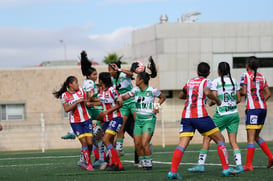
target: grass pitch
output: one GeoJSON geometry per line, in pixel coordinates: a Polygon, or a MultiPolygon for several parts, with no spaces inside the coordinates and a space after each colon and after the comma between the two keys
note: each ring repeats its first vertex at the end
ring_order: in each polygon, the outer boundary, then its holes
{"type": "MultiPolygon", "coordinates": [[[[163,148],[159,146],[154,146],[153,151],[153,170],[149,171],[144,171],[133,167],[134,153],[134,149],[131,147],[125,147],[126,156],[120,157],[126,171],[120,172],[112,172],[102,171],[98,169],[92,172],[86,171],[76,165],[79,158],[80,149],[52,150],[48,150],[44,153],[37,151],[28,151],[0,152],[0,180],[6,181],[11,180],[27,181],[31,180],[60,181],[81,181],[88,180],[101,181],[99,180],[108,181],[158,181],[167,180],[167,174],[170,168],[173,152],[176,146],[174,145],[163,148]]],[[[208,180],[212,181],[219,180],[264,180],[273,180],[273,168],[266,169],[268,158],[256,144],[256,149],[253,162],[254,168],[254,172],[244,172],[235,176],[224,177],[221,173],[222,169],[215,144],[211,144],[211,148],[206,163],[206,169],[205,173],[191,173],[187,171],[187,168],[196,165],[201,145],[199,144],[193,144],[188,147],[183,157],[180,165],[178,171],[183,178],[183,180],[190,180],[194,181],[201,180],[208,180]]],[[[246,143],[242,143],[240,146],[242,154],[242,162],[245,163],[246,157],[246,143]]],[[[230,165],[234,167],[233,152],[228,145],[230,165]]],[[[269,147],[273,152],[273,142],[268,142],[269,147]]]]}

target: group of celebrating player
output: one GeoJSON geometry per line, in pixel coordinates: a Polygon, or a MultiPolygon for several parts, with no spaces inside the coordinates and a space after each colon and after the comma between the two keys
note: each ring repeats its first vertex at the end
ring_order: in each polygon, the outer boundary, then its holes
{"type": "Polygon", "coordinates": [[[155,114],[159,112],[159,107],[165,100],[165,96],[157,89],[149,86],[149,79],[157,76],[156,64],[150,56],[148,68],[150,73],[147,72],[145,66],[140,62],[133,63],[130,70],[121,69],[121,61],[110,63],[108,67],[108,72],[101,72],[98,77],[99,89],[96,87],[97,73],[96,69],[92,67],[85,51],[81,52],[81,64],[82,74],[87,77],[83,84],[83,88],[79,88],[78,79],[73,76],[69,76],[59,90],[54,92],[55,97],[62,99],[64,110],[69,113],[70,126],[82,145],[82,155],[78,164],[85,169],[91,171],[98,166],[105,170],[112,171],[120,171],[124,170],[123,166],[118,156],[123,154],[123,144],[124,132],[127,131],[134,139],[136,154],[135,162],[136,166],[147,170],[152,169],[152,153],[149,145],[155,128],[156,118],[155,114]],[[90,156],[95,144],[98,148],[99,152],[97,161],[92,164],[90,156]],[[132,86],[133,73],[136,73],[136,87],[132,86]],[[109,158],[108,162],[105,162],[104,149],[105,145],[107,153],[109,158]],[[94,127],[91,120],[97,120],[94,127]],[[155,104],[155,97],[158,97],[158,102],[155,104]]]}
{"type": "MultiPolygon", "coordinates": [[[[121,69],[120,62],[114,62],[108,65],[108,72],[100,72],[98,80],[99,88],[96,88],[97,72],[87,58],[87,54],[83,51],[81,55],[81,62],[82,74],[87,77],[81,89],[75,76],[69,76],[64,83],[60,90],[54,92],[55,97],[62,99],[64,110],[70,113],[69,118],[72,129],[82,145],[82,158],[78,164],[87,170],[91,170],[95,167],[104,165],[103,170],[120,171],[124,169],[119,157],[124,154],[123,147],[124,132],[127,131],[134,139],[136,154],[135,164],[139,167],[147,170],[152,169],[152,153],[149,145],[155,129],[156,117],[160,106],[165,100],[165,96],[157,89],[149,86],[149,79],[157,76],[156,66],[151,56],[149,60],[148,72],[146,68],[141,67],[142,63],[138,62],[133,63],[130,70],[121,69]],[[91,164],[90,153],[98,146],[99,153],[95,155],[97,161],[91,164]],[[105,163],[104,145],[106,148],[109,161],[105,163]],[[134,73],[136,73],[136,86],[131,85],[134,73]],[[97,120],[96,125],[92,124],[92,120],[97,120]],[[157,96],[158,102],[154,103],[157,96]]],[[[167,175],[169,179],[182,179],[177,170],[184,153],[190,141],[194,135],[196,129],[204,136],[203,143],[199,156],[198,165],[187,170],[191,172],[205,172],[205,162],[208,152],[211,139],[217,144],[217,150],[223,169],[222,174],[225,176],[237,174],[243,171],[253,171],[252,163],[256,142],[268,157],[267,169],[273,166],[273,156],[265,141],[259,135],[265,121],[267,112],[266,102],[271,95],[265,77],[257,71],[258,67],[258,59],[253,56],[247,58],[246,65],[247,72],[242,74],[240,84],[231,76],[230,65],[226,62],[219,62],[218,67],[218,77],[211,82],[207,77],[210,73],[210,66],[204,62],[199,63],[197,69],[197,76],[187,81],[178,97],[186,100],[180,124],[180,141],[173,154],[171,168],[167,175]],[[246,164],[242,165],[240,150],[236,140],[239,123],[239,117],[237,105],[241,100],[241,96],[246,96],[246,113],[247,147],[246,164]],[[226,128],[229,140],[233,150],[236,168],[229,168],[228,155],[223,135],[220,133],[226,128]],[[208,114],[205,107],[206,103],[211,106],[217,104],[215,113],[212,118],[208,114]]]]}

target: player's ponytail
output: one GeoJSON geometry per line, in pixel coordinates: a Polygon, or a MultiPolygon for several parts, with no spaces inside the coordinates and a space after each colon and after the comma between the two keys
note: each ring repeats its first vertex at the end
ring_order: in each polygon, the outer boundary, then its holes
{"type": "Polygon", "coordinates": [[[258,66],[258,61],[257,57],[253,56],[251,56],[247,58],[246,64],[248,64],[248,66],[250,69],[254,71],[254,76],[253,81],[256,81],[256,77],[258,66]]]}
{"type": "Polygon", "coordinates": [[[225,91],[225,87],[224,89],[225,84],[224,77],[225,75],[229,76],[231,82],[233,86],[233,90],[235,90],[234,82],[233,82],[230,71],[230,67],[228,63],[226,62],[220,62],[218,65],[218,69],[220,76],[221,74],[221,79],[223,91],[225,91]]]}
{"type": "Polygon", "coordinates": [[[151,55],[149,58],[149,63],[147,67],[148,67],[148,70],[149,68],[151,72],[150,76],[151,78],[155,78],[157,76],[157,72],[156,65],[151,55]]]}
{"type": "Polygon", "coordinates": [[[84,51],[82,51],[81,54],[81,67],[82,75],[85,76],[90,76],[95,70],[96,72],[96,69],[92,67],[92,62],[90,61],[89,60],[87,56],[87,53],[84,51]]]}
{"type": "Polygon", "coordinates": [[[66,81],[62,84],[61,88],[57,91],[54,91],[53,93],[54,97],[58,98],[56,99],[61,98],[62,94],[67,91],[67,87],[68,88],[70,83],[71,83],[75,80],[76,80],[78,79],[74,76],[70,76],[68,77],[67,77],[66,81]]]}
{"type": "Polygon", "coordinates": [[[157,76],[157,72],[156,65],[151,55],[149,58],[149,63],[147,67],[150,71],[151,72],[150,74],[146,72],[146,70],[140,73],[139,74],[139,78],[144,81],[144,84],[148,85],[149,83],[150,78],[155,78],[157,76]]]}

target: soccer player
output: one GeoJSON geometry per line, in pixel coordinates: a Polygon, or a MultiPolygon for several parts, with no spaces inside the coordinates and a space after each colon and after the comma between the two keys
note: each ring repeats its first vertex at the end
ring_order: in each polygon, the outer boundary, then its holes
{"type": "Polygon", "coordinates": [[[273,167],[273,156],[265,140],[260,137],[260,133],[264,124],[266,117],[267,112],[267,108],[266,101],[270,98],[271,94],[266,81],[265,77],[257,71],[258,67],[258,59],[254,56],[252,56],[247,58],[246,64],[246,68],[247,72],[242,74],[241,79],[241,95],[246,95],[246,119],[247,141],[248,141],[247,148],[246,165],[243,166],[245,171],[253,171],[253,167],[252,163],[255,150],[255,141],[260,146],[263,151],[268,157],[268,163],[267,168],[273,167]]]}
{"type": "Polygon", "coordinates": [[[152,138],[154,131],[156,122],[156,118],[155,114],[159,112],[159,108],[161,104],[165,101],[165,96],[157,89],[149,86],[149,82],[150,78],[153,78],[157,76],[156,66],[152,58],[150,58],[150,66],[147,67],[151,70],[151,75],[144,71],[138,74],[136,80],[136,86],[128,93],[120,97],[119,96],[119,100],[126,100],[132,97],[134,97],[136,104],[136,117],[134,129],[134,138],[135,146],[137,153],[139,157],[139,162],[143,165],[143,169],[148,170],[152,169],[152,153],[149,144],[152,138]],[[154,103],[156,97],[159,98],[158,103],[154,103]]]}
{"type": "Polygon", "coordinates": [[[218,128],[217,128],[212,120],[209,116],[205,108],[205,101],[207,97],[215,101],[217,105],[221,105],[221,101],[210,91],[210,82],[207,78],[210,72],[210,67],[206,62],[202,62],[198,64],[197,71],[198,76],[187,81],[186,85],[183,88],[179,95],[179,98],[186,98],[185,106],[182,113],[182,117],[180,125],[180,139],[179,144],[175,150],[173,154],[171,169],[168,173],[168,179],[183,179],[177,172],[178,166],[189,143],[193,136],[196,129],[204,136],[208,136],[216,142],[218,154],[220,158],[222,165],[223,170],[222,173],[225,176],[232,175],[236,173],[235,169],[229,168],[228,155],[224,141],[224,139],[218,128]]]}
{"type": "MultiPolygon", "coordinates": [[[[97,79],[97,75],[98,75],[96,70],[88,59],[87,57],[87,53],[83,50],[81,53],[81,68],[83,76],[87,76],[83,83],[83,88],[85,91],[87,95],[87,100],[92,101],[100,101],[97,99],[98,91],[97,87],[95,83],[97,79]]],[[[102,129],[102,125],[101,120],[103,123],[103,118],[98,117],[99,113],[103,111],[102,106],[89,106],[91,107],[87,107],[88,111],[91,116],[93,120],[97,120],[94,130],[94,134],[96,134],[97,141],[96,139],[93,145],[93,150],[95,158],[95,162],[93,164],[94,167],[98,167],[100,164],[104,162],[104,145],[103,145],[101,137],[98,137],[99,133],[96,132],[98,132],[102,129]]]]}
{"type": "Polygon", "coordinates": [[[95,169],[93,169],[90,157],[91,152],[88,150],[92,150],[92,139],[93,135],[92,124],[92,120],[87,110],[86,105],[86,96],[85,91],[81,88],[79,88],[78,79],[74,76],[69,76],[58,91],[53,92],[53,95],[57,98],[61,98],[62,100],[63,105],[64,109],[66,112],[70,112],[69,116],[70,124],[75,134],[79,140],[82,146],[82,153],[84,157],[86,162],[86,166],[81,165],[85,169],[89,171],[93,171],[95,169]]]}
{"type": "MultiPolygon", "coordinates": [[[[225,129],[227,130],[229,141],[233,149],[234,159],[237,166],[236,168],[239,172],[243,172],[243,168],[241,160],[241,153],[239,147],[237,143],[237,134],[239,123],[239,116],[237,108],[237,104],[241,101],[240,94],[240,87],[238,83],[235,79],[231,77],[230,68],[229,64],[226,62],[220,62],[218,65],[218,73],[219,77],[212,81],[211,92],[221,100],[222,104],[216,107],[216,111],[212,119],[221,132],[225,129]]],[[[211,138],[207,136],[204,136],[202,148],[199,155],[198,165],[188,169],[188,171],[193,172],[205,172],[205,163],[206,159],[209,149],[211,138]]],[[[215,103],[211,102],[211,106],[215,103]]]]}
{"type": "Polygon", "coordinates": [[[114,138],[116,135],[120,130],[122,126],[123,121],[122,116],[120,111],[120,107],[123,105],[117,103],[117,99],[119,95],[119,94],[112,84],[111,77],[110,73],[106,72],[103,72],[99,74],[99,84],[101,88],[100,93],[99,91],[98,97],[103,108],[103,111],[99,113],[99,117],[104,117],[104,123],[103,128],[105,131],[103,138],[103,142],[106,147],[107,151],[111,154],[109,154],[111,161],[110,165],[108,165],[105,169],[105,170],[112,171],[119,171],[124,170],[123,165],[121,164],[117,150],[114,148],[113,143],[114,138]]]}
{"type": "MultiPolygon", "coordinates": [[[[131,91],[133,87],[132,82],[133,72],[129,71],[130,70],[121,69],[121,60],[116,62],[111,63],[113,64],[109,64],[108,70],[111,75],[113,86],[118,92],[119,94],[124,95],[130,91],[131,91]]],[[[123,117],[123,124],[120,131],[117,135],[116,144],[116,148],[120,156],[122,156],[125,154],[123,150],[124,130],[124,128],[130,114],[132,114],[135,121],[136,117],[136,109],[134,100],[131,98],[125,101],[124,101],[122,106],[120,110],[123,117]]]]}

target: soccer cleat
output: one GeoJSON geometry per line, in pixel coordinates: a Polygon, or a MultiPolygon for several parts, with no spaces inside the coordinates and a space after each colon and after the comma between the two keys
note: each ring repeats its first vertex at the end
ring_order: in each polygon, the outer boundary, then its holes
{"type": "Polygon", "coordinates": [[[117,166],[119,167],[119,171],[125,171],[124,167],[121,165],[117,166]]]}
{"type": "Polygon", "coordinates": [[[101,170],[105,170],[108,165],[108,162],[104,162],[100,164],[99,169],[101,170]]]}
{"type": "Polygon", "coordinates": [[[222,173],[224,176],[228,176],[235,175],[239,173],[238,171],[232,168],[227,168],[229,169],[223,169],[222,173]]]}
{"type": "Polygon", "coordinates": [[[100,165],[101,164],[105,162],[101,160],[98,160],[93,163],[93,167],[99,167],[100,165]]]}
{"type": "Polygon", "coordinates": [[[190,168],[188,168],[188,171],[191,172],[205,172],[205,166],[203,165],[196,165],[190,168]]]}
{"type": "Polygon", "coordinates": [[[124,156],[125,154],[126,153],[122,150],[117,150],[119,156],[124,156]]]}
{"type": "Polygon", "coordinates": [[[95,169],[91,166],[93,165],[86,165],[86,163],[80,162],[78,162],[78,166],[79,166],[85,169],[85,170],[92,171],[95,169]]]}
{"type": "Polygon", "coordinates": [[[77,163],[78,166],[82,167],[86,167],[86,162],[82,154],[81,153],[79,161],[77,163]]]}
{"type": "Polygon", "coordinates": [[[271,157],[268,161],[267,169],[268,168],[269,168],[273,166],[273,157],[271,157]]]}
{"type": "Polygon", "coordinates": [[[60,138],[64,139],[75,139],[77,137],[73,134],[68,132],[68,133],[60,138]]]}
{"type": "Polygon", "coordinates": [[[236,170],[239,174],[240,173],[244,171],[244,169],[242,165],[238,165],[236,168],[236,170]]]}
{"type": "Polygon", "coordinates": [[[89,165],[88,165],[85,167],[83,167],[84,169],[90,171],[94,171],[94,169],[91,164],[89,165]]]}
{"type": "Polygon", "coordinates": [[[253,166],[251,165],[244,165],[243,167],[244,171],[253,171],[253,166]]]}
{"type": "Polygon", "coordinates": [[[152,166],[145,166],[144,165],[143,170],[152,170],[152,166]]]}
{"type": "Polygon", "coordinates": [[[116,165],[112,164],[112,165],[109,166],[109,165],[103,170],[107,171],[120,171],[120,168],[116,165]]]}
{"type": "Polygon", "coordinates": [[[137,168],[143,168],[143,165],[140,163],[134,163],[134,167],[137,168]]]}
{"type": "Polygon", "coordinates": [[[174,173],[170,171],[168,173],[168,179],[177,179],[181,180],[182,178],[178,173],[174,173]]]}
{"type": "Polygon", "coordinates": [[[87,163],[83,162],[78,161],[77,165],[85,169],[86,168],[86,164],[87,163]]]}

